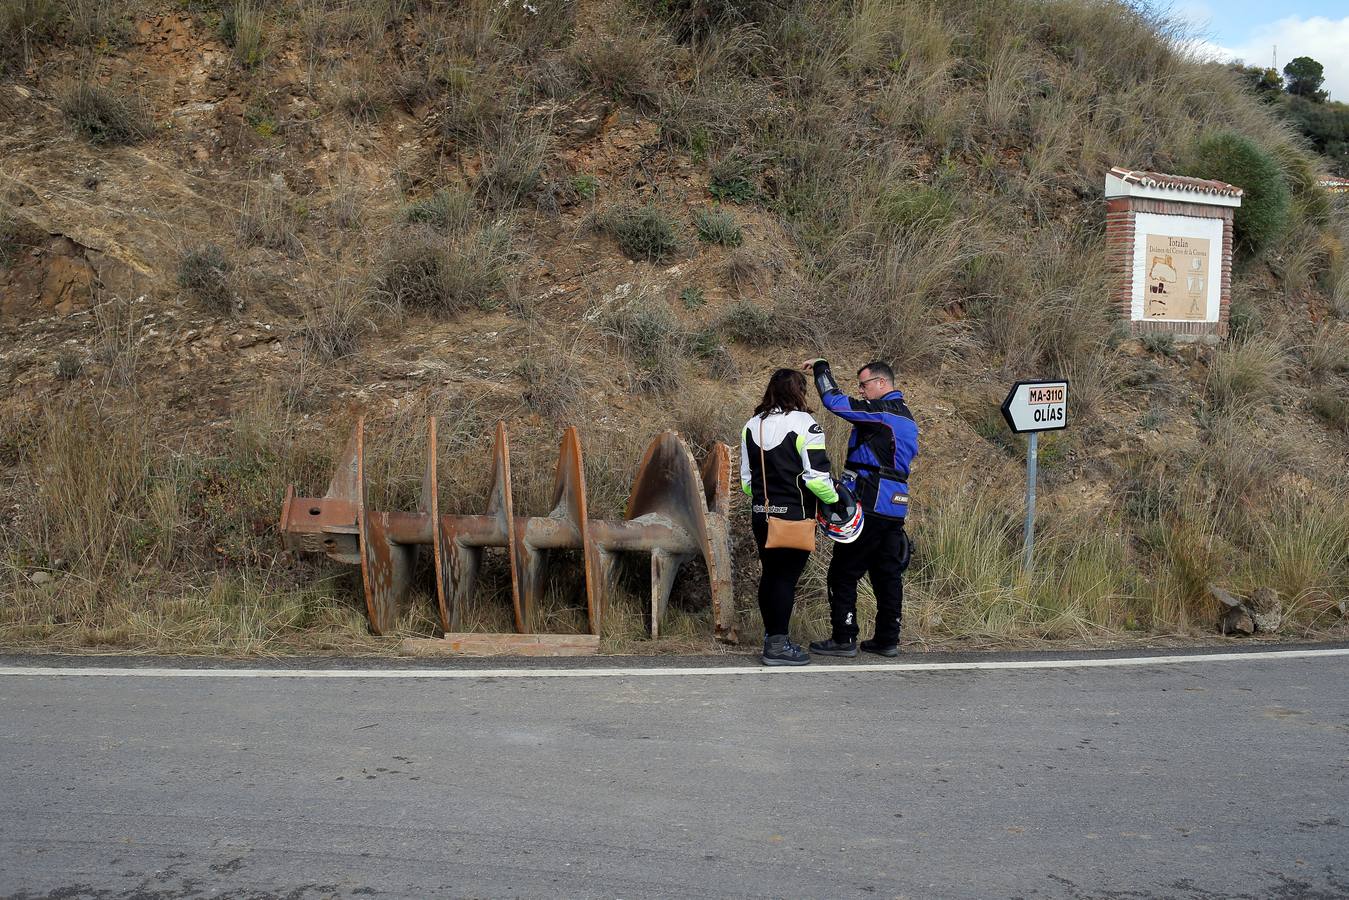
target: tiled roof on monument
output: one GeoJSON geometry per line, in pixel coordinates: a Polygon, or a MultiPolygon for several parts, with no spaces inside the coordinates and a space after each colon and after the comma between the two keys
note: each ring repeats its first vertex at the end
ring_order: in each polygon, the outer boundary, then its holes
{"type": "Polygon", "coordinates": [[[1134,183],[1146,188],[1166,188],[1213,195],[1239,197],[1243,195],[1242,188],[1220,181],[1139,170],[1130,170],[1114,166],[1109,173],[1128,183],[1134,183]]]}

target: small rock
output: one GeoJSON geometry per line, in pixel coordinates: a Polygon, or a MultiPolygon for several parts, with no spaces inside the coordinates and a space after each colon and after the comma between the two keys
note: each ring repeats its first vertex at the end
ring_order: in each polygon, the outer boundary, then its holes
{"type": "Polygon", "coordinates": [[[42,585],[50,583],[55,580],[53,575],[45,571],[36,571],[29,574],[28,578],[30,582],[36,585],[42,585]]]}
{"type": "Polygon", "coordinates": [[[1252,611],[1252,616],[1256,630],[1262,633],[1277,633],[1281,626],[1281,605],[1277,591],[1267,587],[1259,587],[1252,593],[1248,604],[1252,611]]]}
{"type": "Polygon", "coordinates": [[[1235,607],[1227,610],[1222,617],[1219,624],[1220,633],[1224,635],[1240,634],[1245,635],[1253,634],[1255,630],[1255,623],[1251,615],[1242,607],[1235,607]]]}

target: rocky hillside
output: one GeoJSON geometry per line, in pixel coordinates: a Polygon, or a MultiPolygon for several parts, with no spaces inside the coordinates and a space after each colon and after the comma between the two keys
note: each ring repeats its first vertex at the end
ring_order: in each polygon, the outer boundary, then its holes
{"type": "MultiPolygon", "coordinates": [[[[482,510],[495,421],[511,428],[518,511],[544,513],[562,427],[580,424],[596,513],[618,516],[643,447],[661,429],[678,428],[696,448],[735,442],[771,368],[826,354],[843,374],[880,355],[894,360],[924,436],[911,528],[922,549],[909,579],[908,633],[923,642],[1210,634],[1218,617],[1209,587],[1277,597],[1285,636],[1340,630],[1349,594],[1349,215],[1315,187],[1322,165],[1225,71],[1186,60],[1169,28],[1116,3],[1027,0],[931,5],[903,0],[563,0],[184,2],[22,0],[1,13],[0,148],[0,517],[0,643],[24,647],[126,647],[237,652],[386,647],[367,635],[349,571],[281,552],[275,522],[285,484],[318,493],[357,413],[366,415],[381,508],[408,508],[419,486],[425,415],[441,416],[441,483],[452,511],[482,510]],[[1243,140],[1274,167],[1259,185],[1285,197],[1273,220],[1246,223],[1234,281],[1233,338],[1219,347],[1131,340],[1109,312],[1102,184],[1110,165],[1202,175],[1213,136],[1243,140]],[[1018,569],[1024,445],[1004,428],[996,407],[1011,380],[1054,374],[1074,379],[1074,427],[1045,439],[1038,567],[1025,578],[1018,569]]],[[[638,600],[616,606],[605,626],[607,647],[687,648],[711,643],[703,588],[690,570],[663,641],[643,643],[638,600]]],[[[509,629],[503,563],[492,559],[471,627],[509,629]]],[[[744,510],[737,510],[737,579],[747,634],[758,629],[744,510]]],[[[827,628],[817,559],[802,590],[801,633],[827,628]]],[[[573,585],[556,584],[548,623],[562,632],[584,626],[573,585]]],[[[435,621],[424,593],[404,617],[404,633],[431,634],[435,621]]],[[[828,424],[836,457],[847,431],[828,424]]]]}

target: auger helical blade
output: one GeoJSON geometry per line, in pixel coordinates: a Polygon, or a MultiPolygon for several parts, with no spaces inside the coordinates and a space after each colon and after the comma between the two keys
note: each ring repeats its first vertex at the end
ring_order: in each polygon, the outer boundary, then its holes
{"type": "Polygon", "coordinates": [[[500,531],[503,538],[502,544],[508,548],[509,568],[511,579],[513,616],[517,633],[526,633],[526,611],[523,607],[520,584],[522,567],[527,566],[527,555],[523,549],[523,533],[517,534],[517,523],[514,515],[509,447],[507,432],[504,422],[499,421],[494,449],[492,490],[489,498],[487,516],[500,531]]]}
{"type": "Polygon", "coordinates": [[[428,437],[426,461],[422,483],[420,509],[430,516],[431,542],[438,618],[443,632],[449,633],[457,623],[451,613],[449,568],[451,560],[451,554],[447,546],[440,516],[439,498],[437,418],[433,416],[428,418],[428,437]]]}
{"type": "Polygon", "coordinates": [[[706,532],[699,537],[708,573],[715,634],[716,639],[734,643],[739,640],[736,626],[730,543],[730,496],[731,462],[729,445],[716,441],[700,469],[707,511],[706,532]]]}
{"type": "Polygon", "coordinates": [[[456,516],[442,515],[437,519],[442,560],[438,572],[445,595],[445,612],[442,624],[448,634],[462,630],[465,611],[476,587],[484,546],[510,548],[513,519],[508,437],[504,422],[498,422],[494,439],[488,499],[484,515],[456,516]]]}
{"type": "Polygon", "coordinates": [[[588,627],[591,634],[599,634],[599,618],[603,602],[604,582],[598,548],[589,533],[588,505],[581,442],[577,429],[573,426],[567,429],[561,443],[556,474],[551,517],[563,520],[569,525],[581,550],[585,588],[588,627]]]}
{"type": "MultiPolygon", "coordinates": [[[[677,433],[668,431],[658,436],[647,449],[635,479],[627,511],[627,519],[652,518],[680,529],[703,550],[708,542],[707,510],[702,479],[691,453],[677,433]]],[[[668,548],[653,550],[652,574],[651,632],[658,635],[678,564],[668,548]],[[666,555],[658,561],[657,554],[662,552],[666,555]]]]}
{"type": "Polygon", "coordinates": [[[392,630],[397,620],[399,609],[409,590],[418,548],[415,544],[404,544],[393,541],[389,535],[390,513],[369,510],[368,487],[364,462],[364,417],[357,420],[355,466],[358,489],[357,524],[360,541],[361,568],[369,625],[372,632],[380,636],[392,630]]]}

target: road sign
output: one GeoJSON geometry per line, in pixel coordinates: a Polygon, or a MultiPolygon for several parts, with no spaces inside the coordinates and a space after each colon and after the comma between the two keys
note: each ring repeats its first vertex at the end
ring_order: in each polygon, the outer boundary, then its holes
{"type": "Polygon", "coordinates": [[[1016,433],[1063,429],[1067,424],[1068,381],[1064,380],[1036,381],[1020,381],[1013,385],[1002,405],[1001,411],[1009,426],[1016,433]]]}
{"type": "Polygon", "coordinates": [[[1033,545],[1038,449],[1038,432],[1062,429],[1067,425],[1068,380],[1020,381],[1013,385],[1001,407],[1001,411],[1010,428],[1016,433],[1029,433],[1029,444],[1027,454],[1027,511],[1024,533],[1023,565],[1026,575],[1030,574],[1033,558],[1033,545]]]}

